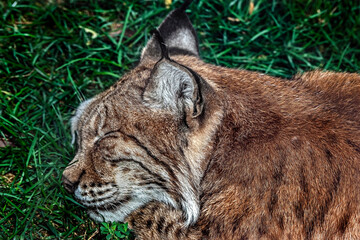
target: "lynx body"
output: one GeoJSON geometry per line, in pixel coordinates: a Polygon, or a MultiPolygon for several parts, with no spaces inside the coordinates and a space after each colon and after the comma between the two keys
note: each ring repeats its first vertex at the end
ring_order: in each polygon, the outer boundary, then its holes
{"type": "Polygon", "coordinates": [[[170,56],[165,56],[161,41],[154,35],[143,51],[139,65],[106,91],[81,104],[72,120],[72,133],[77,136],[78,151],[74,159],[64,171],[63,178],[65,188],[75,196],[76,200],[88,208],[90,217],[98,221],[128,221],[139,239],[360,239],[360,74],[336,73],[316,71],[297,76],[291,81],[281,79],[254,72],[225,68],[204,63],[199,57],[196,34],[184,11],[188,1],[183,6],[171,12],[158,29],[170,56]]]}

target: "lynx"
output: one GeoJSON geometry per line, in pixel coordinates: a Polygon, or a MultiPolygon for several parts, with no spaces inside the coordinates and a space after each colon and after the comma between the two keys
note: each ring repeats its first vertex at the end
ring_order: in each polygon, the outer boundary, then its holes
{"type": "Polygon", "coordinates": [[[254,72],[220,67],[205,63],[200,59],[196,33],[185,12],[191,1],[186,1],[181,7],[171,12],[161,24],[143,50],[139,64],[109,89],[82,103],[71,121],[71,130],[79,148],[76,155],[63,174],[63,183],[66,190],[74,195],[76,200],[87,207],[89,216],[96,221],[127,222],[139,239],[360,239],[360,74],[315,71],[296,76],[290,81],[254,72]]]}

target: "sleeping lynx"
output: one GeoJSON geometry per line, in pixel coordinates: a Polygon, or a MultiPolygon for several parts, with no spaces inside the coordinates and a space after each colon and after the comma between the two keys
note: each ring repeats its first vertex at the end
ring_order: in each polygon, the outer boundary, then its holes
{"type": "Polygon", "coordinates": [[[315,71],[296,76],[292,82],[258,73],[215,66],[203,62],[199,57],[196,33],[184,11],[191,1],[186,1],[181,7],[170,13],[160,26],[142,52],[140,63],[108,90],[82,103],[71,121],[73,136],[77,135],[78,152],[63,174],[64,187],[74,195],[75,199],[87,207],[91,218],[98,221],[127,221],[135,231],[138,239],[355,239],[360,239],[360,75],[356,74],[315,71]]]}

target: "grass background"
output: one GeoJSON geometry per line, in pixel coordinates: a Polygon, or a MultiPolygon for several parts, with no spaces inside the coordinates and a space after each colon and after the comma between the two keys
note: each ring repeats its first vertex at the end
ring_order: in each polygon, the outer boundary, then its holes
{"type": "MultiPolygon", "coordinates": [[[[46,1],[0,0],[0,191],[0,239],[102,239],[107,236],[115,238],[114,232],[125,226],[98,225],[88,219],[83,207],[76,203],[70,195],[66,194],[60,183],[62,171],[74,155],[69,132],[69,120],[76,106],[83,100],[100,92],[112,84],[137,63],[142,48],[150,36],[149,32],[160,23],[169,11],[180,4],[177,0],[167,10],[163,1],[83,0],[58,0],[46,1]]],[[[205,61],[220,65],[258,71],[289,79],[293,73],[319,68],[336,71],[360,72],[360,5],[359,1],[327,0],[252,0],[214,1],[196,0],[189,9],[188,13],[198,32],[201,56],[205,61]]]]}

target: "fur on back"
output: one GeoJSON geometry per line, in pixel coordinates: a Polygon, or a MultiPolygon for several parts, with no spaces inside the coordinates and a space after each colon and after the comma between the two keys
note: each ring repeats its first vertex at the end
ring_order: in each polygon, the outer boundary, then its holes
{"type": "Polygon", "coordinates": [[[142,52],[140,63],[110,88],[80,105],[71,122],[74,140],[79,145],[76,155],[63,174],[64,187],[82,204],[87,207],[90,218],[99,221],[128,221],[140,239],[360,239],[360,75],[353,73],[339,73],[315,71],[296,76],[290,81],[255,72],[226,68],[205,63],[199,57],[196,33],[185,13],[189,0],[184,5],[170,13],[158,29],[170,54],[170,59],[164,56],[158,39],[154,35],[142,52]]]}

